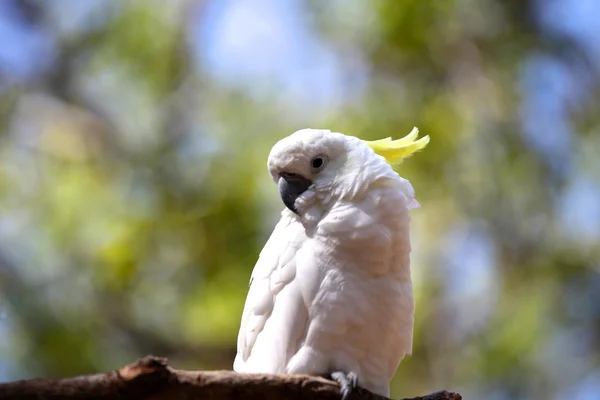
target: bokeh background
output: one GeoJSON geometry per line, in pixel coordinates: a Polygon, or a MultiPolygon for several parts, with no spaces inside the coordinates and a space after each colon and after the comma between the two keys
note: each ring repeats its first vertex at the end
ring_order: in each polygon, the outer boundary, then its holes
{"type": "Polygon", "coordinates": [[[143,0],[0,0],[0,380],[41,376],[54,377],[114,369],[147,354],[167,356],[175,367],[197,369],[231,368],[241,312],[253,265],[283,206],[264,164],[274,142],[302,127],[327,128],[368,139],[406,135],[414,125],[433,139],[427,149],[405,162],[401,174],[412,181],[422,207],[413,212],[413,269],[417,306],[414,356],[403,361],[392,386],[393,397],[414,396],[445,388],[461,392],[468,399],[594,399],[600,397],[600,78],[600,3],[594,0],[263,0],[143,0]]]}

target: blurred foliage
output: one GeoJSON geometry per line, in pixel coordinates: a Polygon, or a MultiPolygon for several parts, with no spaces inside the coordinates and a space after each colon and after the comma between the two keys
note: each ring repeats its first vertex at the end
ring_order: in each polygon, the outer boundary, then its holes
{"type": "Polygon", "coordinates": [[[256,79],[240,85],[223,79],[205,61],[202,25],[215,1],[94,1],[93,11],[77,27],[64,28],[70,2],[11,1],[3,5],[24,28],[48,36],[56,51],[34,54],[37,68],[26,78],[0,64],[0,335],[0,370],[7,379],[68,375],[112,369],[148,353],[167,356],[176,367],[202,369],[231,368],[240,316],[252,267],[282,207],[265,168],[268,151],[277,139],[303,127],[323,127],[368,139],[407,133],[414,125],[433,138],[428,148],[405,163],[403,174],[415,186],[422,208],[413,213],[413,271],[417,301],[414,355],[402,362],[392,392],[395,396],[412,396],[444,388],[460,390],[466,398],[515,399],[562,398],[593,378],[600,383],[600,246],[600,222],[598,62],[573,35],[547,25],[540,1],[459,0],[301,1],[302,21],[337,60],[344,99],[319,107],[300,101],[273,81],[256,79]],[[561,72],[561,78],[544,78],[547,70],[561,72]],[[566,81],[572,92],[555,88],[566,81]],[[553,97],[560,106],[543,106],[553,97]]]}

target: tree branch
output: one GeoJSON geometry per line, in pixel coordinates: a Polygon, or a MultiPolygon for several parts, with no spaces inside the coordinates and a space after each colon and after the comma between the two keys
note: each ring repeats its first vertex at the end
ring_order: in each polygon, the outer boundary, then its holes
{"type": "MultiPolygon", "coordinates": [[[[57,399],[89,399],[100,400],[135,399],[160,400],[183,399],[193,400],[198,399],[260,399],[269,400],[293,398],[298,399],[340,400],[339,386],[335,383],[322,378],[298,375],[239,374],[232,371],[184,371],[170,368],[164,358],[148,356],[117,371],[62,379],[31,379],[0,384],[0,400],[57,399]]],[[[407,400],[461,400],[461,395],[445,391],[407,400]]],[[[350,395],[350,400],[386,400],[360,388],[350,395]]]]}

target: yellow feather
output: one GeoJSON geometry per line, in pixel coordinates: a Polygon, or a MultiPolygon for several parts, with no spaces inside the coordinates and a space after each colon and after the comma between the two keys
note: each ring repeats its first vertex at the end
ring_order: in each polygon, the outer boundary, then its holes
{"type": "Polygon", "coordinates": [[[369,146],[379,155],[384,157],[389,164],[394,168],[400,165],[403,160],[418,151],[422,149],[429,143],[430,139],[428,135],[421,138],[421,139],[414,141],[418,136],[419,130],[415,127],[410,133],[401,139],[393,140],[390,137],[373,141],[363,141],[369,146]]]}
{"type": "Polygon", "coordinates": [[[372,141],[364,141],[366,142],[370,145],[372,145],[380,143],[386,143],[391,141],[393,139],[390,137],[389,137],[381,139],[372,141]]]}

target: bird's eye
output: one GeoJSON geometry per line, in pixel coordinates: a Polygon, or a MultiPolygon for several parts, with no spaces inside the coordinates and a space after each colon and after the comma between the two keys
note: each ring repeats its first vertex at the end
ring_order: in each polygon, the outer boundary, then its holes
{"type": "Polygon", "coordinates": [[[312,169],[317,171],[321,169],[325,166],[326,162],[326,159],[322,156],[318,156],[314,158],[313,158],[311,162],[312,169]]]}

